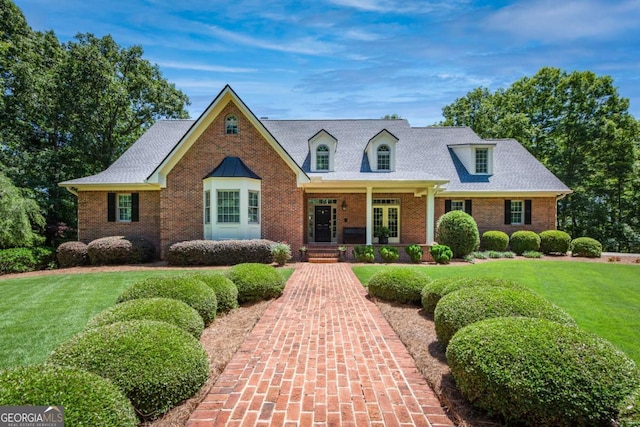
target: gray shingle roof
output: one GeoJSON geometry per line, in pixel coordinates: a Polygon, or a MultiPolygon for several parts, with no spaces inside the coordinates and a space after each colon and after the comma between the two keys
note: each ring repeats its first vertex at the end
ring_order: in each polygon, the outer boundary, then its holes
{"type": "MultiPolygon", "coordinates": [[[[449,181],[446,187],[447,191],[466,192],[546,192],[565,193],[571,191],[515,140],[482,140],[468,127],[434,127],[412,128],[406,120],[261,120],[265,127],[309,177],[319,177],[327,181],[378,181],[382,180],[449,181]],[[494,144],[493,174],[489,176],[470,175],[449,147],[456,145],[473,145],[494,144]],[[395,170],[390,172],[375,172],[371,170],[365,151],[367,144],[372,138],[385,129],[397,138],[395,170]],[[334,167],[332,172],[310,172],[309,139],[323,129],[337,139],[334,167]]],[[[192,120],[173,120],[157,122],[108,169],[97,175],[64,182],[63,185],[90,184],[135,184],[144,182],[193,124],[192,120]]]]}

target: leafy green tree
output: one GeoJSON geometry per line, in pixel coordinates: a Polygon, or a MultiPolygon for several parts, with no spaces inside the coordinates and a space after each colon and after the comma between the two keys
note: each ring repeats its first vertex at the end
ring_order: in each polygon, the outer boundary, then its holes
{"type": "Polygon", "coordinates": [[[45,223],[44,217],[40,214],[40,210],[36,202],[28,196],[28,191],[17,188],[13,184],[1,171],[0,173],[0,249],[15,247],[30,247],[42,241],[38,234],[34,229],[42,228],[45,223]]]}
{"type": "Polygon", "coordinates": [[[589,235],[602,241],[610,241],[609,248],[619,250],[628,249],[619,244],[623,240],[626,220],[634,209],[630,190],[639,177],[634,172],[634,164],[638,161],[640,130],[638,123],[628,112],[629,101],[619,95],[610,76],[597,76],[590,71],[569,73],[555,68],[542,68],[536,75],[518,80],[508,89],[500,89],[493,93],[484,88],[477,88],[443,109],[444,125],[468,125],[483,138],[509,137],[517,139],[548,168],[573,190],[572,194],[559,201],[558,226],[574,236],[589,235]]]}
{"type": "Polygon", "coordinates": [[[401,117],[399,114],[395,113],[391,114],[387,114],[380,118],[384,119],[388,119],[397,120],[401,119],[401,117]]]}

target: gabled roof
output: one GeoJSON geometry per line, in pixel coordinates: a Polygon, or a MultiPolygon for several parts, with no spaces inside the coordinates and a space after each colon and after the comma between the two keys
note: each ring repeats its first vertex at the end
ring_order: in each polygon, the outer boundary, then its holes
{"type": "Polygon", "coordinates": [[[202,179],[213,178],[241,178],[262,179],[257,175],[239,158],[230,156],[224,158],[218,166],[210,173],[202,179]]]}

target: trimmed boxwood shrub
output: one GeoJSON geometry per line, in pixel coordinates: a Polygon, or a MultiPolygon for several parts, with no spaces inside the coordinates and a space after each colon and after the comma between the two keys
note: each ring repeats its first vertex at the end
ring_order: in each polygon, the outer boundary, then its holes
{"type": "Polygon", "coordinates": [[[73,267],[86,265],[88,260],[88,246],[84,242],[76,241],[68,241],[59,245],[57,249],[57,258],[59,266],[63,268],[73,267]]]}
{"type": "Polygon", "coordinates": [[[449,344],[446,354],[451,372],[460,390],[475,406],[485,409],[491,414],[501,416],[509,424],[533,426],[583,426],[610,425],[623,401],[639,384],[639,372],[634,362],[608,342],[576,327],[564,325],[544,319],[511,317],[484,320],[470,325],[458,331],[449,344]]]}
{"type": "Polygon", "coordinates": [[[446,284],[441,292],[441,297],[461,289],[476,287],[484,287],[488,286],[493,287],[503,287],[510,288],[527,289],[518,283],[505,279],[489,277],[463,277],[446,284]]]}
{"type": "Polygon", "coordinates": [[[43,406],[56,405],[64,407],[64,420],[66,425],[75,426],[136,427],[138,423],[133,407],[127,398],[119,388],[111,382],[95,374],[81,370],[66,367],[47,365],[35,365],[13,368],[0,372],[0,405],[19,406],[43,406]]]}
{"type": "Polygon", "coordinates": [[[487,231],[482,234],[481,241],[481,246],[482,250],[487,251],[494,251],[503,252],[507,249],[509,242],[509,236],[505,233],[501,231],[491,230],[493,231],[487,231]]]}
{"type": "Polygon", "coordinates": [[[238,288],[231,280],[221,273],[196,273],[191,276],[201,281],[211,288],[215,292],[217,300],[217,312],[227,312],[239,307],[238,306],[238,288]]]}
{"type": "Polygon", "coordinates": [[[59,346],[48,358],[48,363],[56,365],[74,367],[92,372],[110,380],[122,390],[142,417],[150,419],[157,417],[181,401],[194,395],[207,380],[209,373],[209,364],[206,353],[198,341],[191,335],[179,328],[164,322],[145,320],[136,320],[116,323],[88,330],[73,337],[59,346]]]}
{"type": "Polygon", "coordinates": [[[425,275],[412,269],[402,268],[393,268],[376,272],[371,278],[368,284],[368,291],[369,295],[390,301],[405,303],[419,304],[421,300],[421,291],[427,284],[431,283],[431,279],[425,275]]]}
{"type": "Polygon", "coordinates": [[[511,236],[509,245],[512,251],[518,255],[522,255],[525,251],[538,251],[540,247],[540,236],[534,232],[525,230],[515,231],[511,236]]]}
{"type": "Polygon", "coordinates": [[[111,236],[94,240],[89,243],[87,247],[87,252],[90,263],[94,265],[125,264],[130,264],[152,262],[155,256],[155,246],[150,241],[143,237],[137,236],[111,236]]]}
{"type": "Polygon", "coordinates": [[[387,246],[383,246],[379,248],[379,252],[381,257],[385,263],[392,263],[398,260],[399,256],[399,251],[397,247],[387,246]]]}
{"type": "Polygon", "coordinates": [[[423,250],[421,246],[417,244],[412,244],[410,245],[405,247],[405,251],[413,263],[419,263],[422,261],[423,255],[423,250]]]}
{"type": "Polygon", "coordinates": [[[442,295],[443,289],[449,284],[462,279],[459,277],[447,277],[434,280],[423,287],[421,294],[421,303],[426,313],[433,315],[436,306],[442,295]]]}
{"type": "Polygon", "coordinates": [[[279,297],[282,293],[285,285],[285,281],[275,268],[269,265],[253,263],[246,263],[233,266],[227,273],[227,277],[237,286],[238,292],[238,300],[240,303],[260,301],[279,297]]]}
{"type": "Polygon", "coordinates": [[[453,252],[447,245],[437,244],[432,246],[429,248],[430,254],[434,261],[438,264],[448,264],[453,256],[453,252]]]}
{"type": "Polygon", "coordinates": [[[0,250],[0,274],[20,273],[25,272],[32,271],[36,269],[37,262],[30,248],[12,248],[0,250]]]}
{"type": "Polygon", "coordinates": [[[215,292],[209,287],[201,281],[187,275],[181,276],[151,277],[135,283],[123,291],[116,302],[122,302],[142,298],[155,298],[155,297],[176,299],[182,301],[197,311],[203,319],[205,325],[207,325],[215,319],[217,310],[217,300],[215,292]]]}
{"type": "Polygon", "coordinates": [[[373,263],[375,256],[374,247],[371,245],[358,245],[353,247],[353,252],[354,258],[359,262],[373,263]]]}
{"type": "Polygon", "coordinates": [[[548,255],[553,254],[559,254],[564,255],[569,251],[571,242],[571,236],[566,232],[558,230],[548,230],[540,233],[540,252],[548,255]]]}
{"type": "Polygon", "coordinates": [[[118,322],[133,320],[153,320],[166,322],[182,329],[194,336],[196,338],[200,338],[204,328],[204,323],[202,318],[197,311],[185,303],[176,299],[162,298],[141,298],[123,302],[107,309],[93,317],[87,324],[87,328],[94,328],[118,322]]]}
{"type": "Polygon", "coordinates": [[[571,243],[571,248],[572,256],[586,257],[593,258],[600,258],[602,251],[602,244],[598,241],[594,239],[587,237],[582,237],[574,239],[571,243]]]}
{"type": "Polygon", "coordinates": [[[167,255],[167,261],[169,265],[185,266],[196,265],[205,265],[209,266],[224,265],[234,265],[242,263],[260,263],[269,264],[273,262],[273,257],[271,249],[275,242],[263,239],[255,239],[251,240],[226,240],[222,241],[202,240],[195,240],[176,243],[170,246],[167,255]]]}
{"type": "Polygon", "coordinates": [[[449,246],[453,253],[453,258],[462,258],[476,250],[480,242],[478,228],[476,223],[473,217],[462,211],[449,211],[438,219],[436,230],[436,239],[439,244],[449,246]]]}
{"type": "Polygon", "coordinates": [[[434,315],[435,327],[438,340],[446,347],[454,334],[463,327],[475,322],[489,318],[518,316],[525,317],[543,318],[565,324],[575,324],[574,320],[564,311],[542,297],[529,290],[491,286],[463,288],[443,296],[438,303],[434,315]]]}

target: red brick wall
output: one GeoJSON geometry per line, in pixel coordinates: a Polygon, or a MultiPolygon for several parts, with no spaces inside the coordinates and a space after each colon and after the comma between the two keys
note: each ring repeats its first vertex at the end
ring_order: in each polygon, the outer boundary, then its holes
{"type": "MultiPolygon", "coordinates": [[[[531,198],[532,202],[532,224],[526,225],[504,225],[504,200],[507,198],[472,198],[472,215],[477,223],[480,235],[486,231],[495,230],[503,231],[509,235],[518,230],[530,230],[538,233],[547,230],[556,229],[556,199],[552,197],[550,198],[531,198]]],[[[436,222],[445,212],[445,198],[439,197],[435,199],[435,218],[436,222]]],[[[453,198],[456,200],[461,200],[465,198],[453,198]]],[[[524,197],[517,200],[524,200],[524,197]]]]}
{"type": "Polygon", "coordinates": [[[78,195],[78,234],[79,240],[87,243],[95,239],[108,236],[125,235],[141,236],[151,240],[159,251],[160,245],[160,191],[139,191],[139,222],[107,222],[107,192],[99,191],[81,191],[78,195]]]}
{"type": "Polygon", "coordinates": [[[170,245],[176,242],[203,238],[203,177],[209,173],[227,156],[238,156],[254,172],[262,178],[261,199],[262,237],[266,239],[289,242],[295,252],[303,242],[303,190],[296,185],[296,175],[284,161],[250,123],[234,104],[229,103],[167,176],[167,187],[161,191],[161,246],[164,254],[170,245]],[[224,125],[225,117],[230,114],[235,114],[238,118],[239,133],[235,135],[226,135],[224,125]]]}

